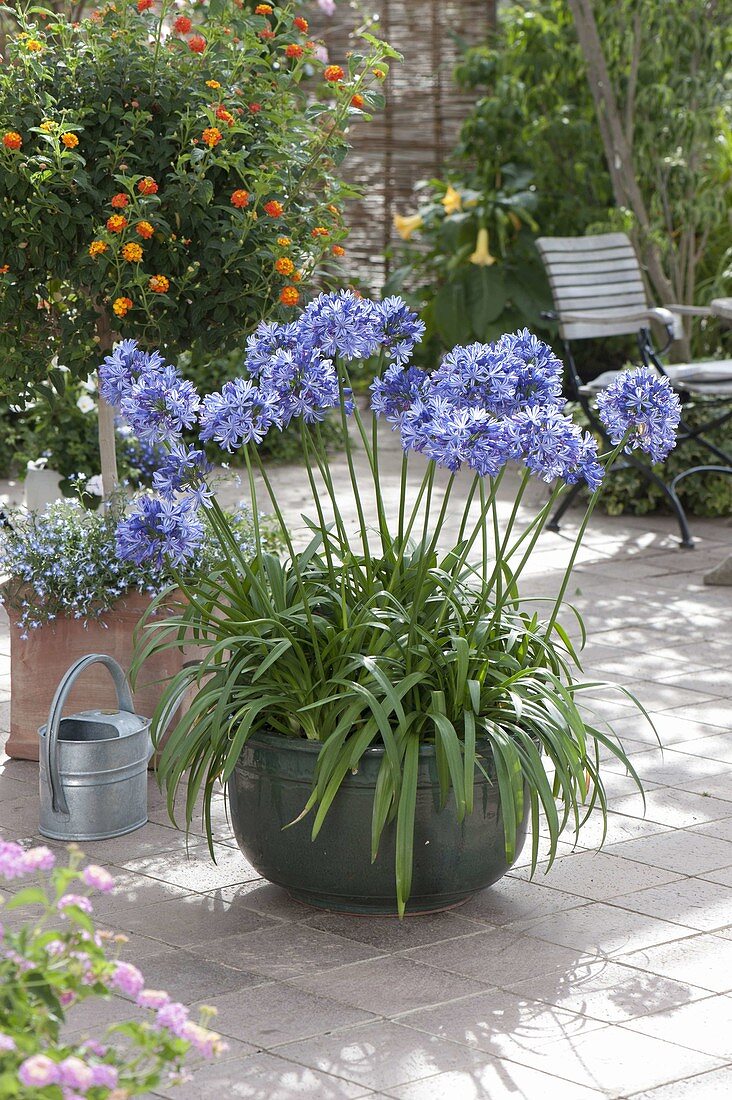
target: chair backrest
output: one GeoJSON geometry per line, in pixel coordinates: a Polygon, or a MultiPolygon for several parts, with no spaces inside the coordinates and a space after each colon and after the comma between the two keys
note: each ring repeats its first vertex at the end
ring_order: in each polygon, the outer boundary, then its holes
{"type": "Polygon", "coordinates": [[[616,323],[601,323],[582,320],[560,323],[560,334],[566,340],[637,333],[648,322],[623,320],[622,315],[647,308],[647,299],[638,258],[628,236],[622,232],[580,237],[541,237],[536,243],[546,269],[557,314],[570,313],[575,316],[584,312],[609,318],[619,316],[616,323]]]}

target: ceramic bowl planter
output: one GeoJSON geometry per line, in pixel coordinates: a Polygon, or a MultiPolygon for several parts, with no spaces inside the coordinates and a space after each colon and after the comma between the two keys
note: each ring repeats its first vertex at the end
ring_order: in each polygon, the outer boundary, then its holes
{"type": "MultiPolygon", "coordinates": [[[[288,828],[283,828],[299,816],[313,784],[315,763],[321,746],[316,742],[259,735],[246,745],[228,785],[231,821],[241,850],[261,876],[285,888],[296,899],[318,908],[360,914],[394,914],[398,911],[395,894],[394,823],[385,828],[376,862],[370,860],[372,804],[383,748],[368,750],[357,772],[346,777],[315,841],[311,840],[312,814],[288,828]]],[[[481,744],[483,766],[493,782],[476,772],[473,812],[458,823],[452,796],[443,810],[439,809],[439,789],[433,745],[422,745],[420,751],[414,845],[414,878],[406,913],[425,913],[454,907],[508,872],[500,800],[489,743],[481,744]]],[[[516,856],[520,852],[526,833],[526,815],[517,837],[516,856]]]]}

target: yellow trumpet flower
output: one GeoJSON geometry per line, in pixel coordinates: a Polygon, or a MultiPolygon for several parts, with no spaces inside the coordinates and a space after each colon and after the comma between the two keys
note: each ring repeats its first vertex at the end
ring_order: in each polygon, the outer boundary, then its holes
{"type": "Polygon", "coordinates": [[[441,202],[447,215],[459,212],[462,208],[462,198],[459,192],[449,183],[441,202]]]}
{"type": "Polygon", "coordinates": [[[395,214],[393,218],[393,224],[400,237],[404,240],[409,240],[413,233],[423,226],[423,220],[420,214],[415,214],[406,216],[395,214]]]}
{"type": "Polygon", "coordinates": [[[478,232],[475,251],[469,257],[469,262],[482,266],[491,266],[496,262],[496,258],[491,255],[489,249],[489,241],[488,230],[485,228],[480,228],[478,232]]]}

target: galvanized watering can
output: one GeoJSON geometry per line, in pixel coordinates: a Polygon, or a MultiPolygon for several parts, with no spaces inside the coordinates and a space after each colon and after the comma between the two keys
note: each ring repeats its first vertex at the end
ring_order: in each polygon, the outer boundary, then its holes
{"type": "Polygon", "coordinates": [[[112,657],[92,653],[74,663],[60,682],[52,701],[48,723],[39,729],[40,833],[46,837],[59,840],[95,840],[123,835],[143,825],[147,820],[147,763],[152,753],[150,719],[135,714],[132,696],[123,669],[112,657]],[[63,718],[63,709],[74,682],[83,671],[95,663],[101,663],[109,670],[116,688],[119,711],[88,710],[63,718]]]}

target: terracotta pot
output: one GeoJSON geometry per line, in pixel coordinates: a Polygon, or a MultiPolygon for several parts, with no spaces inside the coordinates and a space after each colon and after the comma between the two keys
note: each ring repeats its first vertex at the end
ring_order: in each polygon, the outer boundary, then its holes
{"type": "MultiPolygon", "coordinates": [[[[5,750],[10,757],[32,760],[38,760],[38,728],[47,721],[52,698],[60,679],[73,662],[83,655],[96,652],[113,656],[128,672],[132,661],[134,630],[151,601],[150,597],[135,592],[121,599],[112,610],[86,625],[80,620],[61,618],[29,632],[24,641],[9,608],[11,649],[11,701],[10,734],[5,750]]],[[[176,649],[168,649],[147,660],[139,676],[134,698],[136,712],[147,717],[152,715],[168,679],[176,673],[189,656],[176,649]]],[[[115,691],[111,680],[104,667],[96,666],[87,672],[73,688],[69,698],[67,713],[99,707],[117,709],[115,691]]]]}

